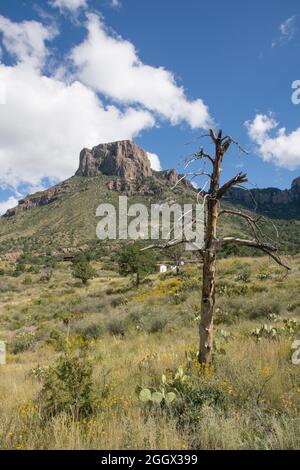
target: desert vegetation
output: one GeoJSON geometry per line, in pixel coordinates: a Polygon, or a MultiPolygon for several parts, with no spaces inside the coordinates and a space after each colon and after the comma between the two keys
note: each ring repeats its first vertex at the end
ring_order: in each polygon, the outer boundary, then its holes
{"type": "Polygon", "coordinates": [[[142,279],[136,288],[135,276],[120,274],[118,264],[108,256],[99,257],[98,261],[80,259],[75,262],[92,274],[86,282],[74,275],[74,262],[62,261],[53,262],[53,258],[22,258],[17,262],[0,262],[0,333],[8,348],[7,364],[0,367],[0,448],[6,449],[296,449],[300,446],[299,419],[300,397],[299,366],[292,364],[292,342],[300,337],[300,255],[295,255],[288,260],[292,270],[288,275],[267,257],[221,258],[217,263],[215,329],[213,365],[200,374],[197,356],[199,312],[201,288],[201,270],[197,263],[186,263],[179,275],[171,272],[162,275],[153,272],[142,279]]]}

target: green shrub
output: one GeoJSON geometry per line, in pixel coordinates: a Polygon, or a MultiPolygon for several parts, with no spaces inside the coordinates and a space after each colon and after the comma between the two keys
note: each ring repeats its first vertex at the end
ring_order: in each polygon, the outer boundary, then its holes
{"type": "Polygon", "coordinates": [[[9,284],[2,279],[0,279],[0,293],[5,293],[7,292],[16,290],[15,286],[9,284]]]}
{"type": "Polygon", "coordinates": [[[46,270],[42,275],[39,280],[39,282],[44,283],[50,282],[51,278],[52,280],[53,275],[53,271],[50,269],[48,270],[46,270]]]}
{"type": "Polygon", "coordinates": [[[107,288],[105,292],[106,295],[110,295],[114,294],[114,289],[110,287],[111,288],[107,288]]]}
{"type": "Polygon", "coordinates": [[[85,339],[95,339],[95,340],[102,336],[104,332],[104,328],[102,324],[96,323],[91,323],[83,329],[81,331],[81,336],[85,339]]]}
{"type": "Polygon", "coordinates": [[[29,267],[27,271],[30,273],[37,274],[39,273],[39,269],[38,266],[33,265],[29,267]]]}
{"type": "Polygon", "coordinates": [[[52,345],[53,345],[55,350],[61,351],[64,349],[65,343],[65,335],[60,331],[56,329],[52,329],[50,333],[47,342],[52,345]]]}
{"type": "Polygon", "coordinates": [[[204,378],[196,378],[186,374],[183,368],[179,367],[175,373],[168,379],[166,375],[162,375],[159,386],[155,388],[143,388],[139,390],[139,400],[148,406],[148,410],[152,410],[158,407],[167,411],[167,413],[177,421],[177,425],[184,428],[196,425],[202,417],[202,409],[204,405],[224,410],[228,409],[228,397],[225,391],[217,384],[204,378]]]}
{"type": "Polygon", "coordinates": [[[179,427],[193,426],[197,425],[203,416],[202,409],[204,405],[225,410],[228,406],[228,397],[224,390],[217,384],[202,383],[198,380],[196,383],[192,384],[187,381],[178,386],[178,396],[172,407],[171,413],[177,420],[179,427]]]}
{"type": "Polygon", "coordinates": [[[257,275],[257,279],[261,280],[262,281],[266,280],[271,279],[272,275],[271,271],[266,267],[262,266],[263,267],[260,267],[258,272],[257,275]]]}
{"type": "Polygon", "coordinates": [[[251,277],[251,273],[250,270],[245,268],[245,269],[242,270],[235,278],[236,281],[241,281],[245,283],[247,283],[249,282],[251,277]]]}
{"type": "Polygon", "coordinates": [[[214,323],[216,325],[223,323],[229,325],[233,323],[235,321],[236,317],[233,312],[229,312],[229,311],[222,308],[217,307],[215,310],[214,323]]]}
{"type": "Polygon", "coordinates": [[[26,285],[31,285],[32,283],[32,277],[30,275],[26,275],[23,281],[23,284],[26,285]]]}
{"type": "Polygon", "coordinates": [[[107,327],[109,333],[115,336],[125,336],[126,330],[126,325],[124,320],[119,318],[114,318],[108,322],[107,327]]]}
{"type": "Polygon", "coordinates": [[[72,271],[73,278],[80,279],[85,286],[89,280],[95,277],[97,273],[96,272],[94,268],[90,265],[88,261],[75,261],[73,262],[72,271]]]}
{"type": "Polygon", "coordinates": [[[93,369],[92,363],[88,358],[86,351],[82,348],[78,351],[74,352],[66,351],[57,361],[54,365],[46,370],[42,377],[42,388],[38,396],[37,401],[40,407],[42,418],[47,419],[51,418],[62,412],[70,415],[76,420],[93,414],[100,402],[103,395],[96,388],[92,377],[93,369]]]}
{"type": "Polygon", "coordinates": [[[167,321],[165,318],[161,317],[157,317],[155,318],[151,318],[149,324],[146,328],[146,331],[151,334],[154,334],[163,331],[167,323],[167,321]]]}
{"type": "Polygon", "coordinates": [[[126,304],[126,299],[124,297],[120,296],[115,298],[111,301],[111,305],[114,309],[115,308],[124,304],[125,302],[126,304]]]}
{"type": "Polygon", "coordinates": [[[11,352],[14,354],[17,354],[25,351],[30,349],[36,342],[36,336],[34,332],[27,331],[23,331],[16,334],[15,338],[10,345],[11,352]]]}
{"type": "Polygon", "coordinates": [[[245,311],[247,312],[247,316],[252,319],[258,318],[261,317],[268,317],[268,315],[273,314],[274,314],[278,315],[281,311],[281,307],[280,303],[276,300],[268,299],[260,299],[259,302],[257,298],[257,301],[253,303],[254,302],[248,302],[246,306],[245,307],[245,311]]]}

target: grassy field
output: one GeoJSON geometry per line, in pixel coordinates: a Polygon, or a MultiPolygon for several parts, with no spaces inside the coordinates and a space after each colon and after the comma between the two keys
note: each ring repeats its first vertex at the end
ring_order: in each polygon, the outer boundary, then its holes
{"type": "Polygon", "coordinates": [[[295,339],[300,339],[300,255],[289,258],[292,270],[288,276],[267,258],[235,258],[219,260],[218,267],[217,303],[215,319],[215,351],[213,368],[200,373],[196,358],[198,339],[199,305],[201,284],[201,266],[185,265],[182,276],[154,274],[145,279],[138,289],[134,287],[131,278],[121,278],[107,261],[93,263],[98,275],[84,287],[72,277],[69,263],[61,262],[50,268],[27,265],[25,272],[15,273],[15,265],[2,262],[0,281],[0,339],[8,343],[7,365],[0,367],[0,449],[300,449],[300,367],[292,363],[291,345],[295,339]],[[140,390],[146,387],[152,392],[175,393],[176,397],[171,403],[140,400],[140,390]],[[76,397],[72,396],[72,384],[77,387],[80,382],[76,397]]]}

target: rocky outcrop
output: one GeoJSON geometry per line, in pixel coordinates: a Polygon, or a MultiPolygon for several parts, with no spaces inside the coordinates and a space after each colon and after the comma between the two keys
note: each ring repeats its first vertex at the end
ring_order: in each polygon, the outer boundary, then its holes
{"type": "Polygon", "coordinates": [[[119,179],[108,181],[106,185],[109,191],[115,191],[123,193],[128,196],[129,196],[133,195],[135,191],[133,185],[130,181],[122,180],[118,178],[119,179]]]}
{"type": "Polygon", "coordinates": [[[6,253],[1,255],[0,257],[0,261],[6,261],[14,263],[20,258],[21,258],[24,254],[23,250],[17,250],[15,251],[6,253]]]}
{"type": "Polygon", "coordinates": [[[109,191],[115,191],[130,196],[136,195],[143,196],[159,196],[167,186],[172,187],[180,180],[180,186],[188,186],[193,189],[193,187],[183,175],[179,175],[175,169],[169,169],[171,170],[158,171],[153,171],[153,176],[150,178],[144,178],[138,181],[127,180],[123,178],[117,178],[110,180],[106,183],[106,186],[109,191]]]}
{"type": "Polygon", "coordinates": [[[163,176],[170,182],[175,185],[178,180],[178,175],[176,170],[174,169],[170,169],[172,170],[167,170],[163,172],[163,176]]]}
{"type": "Polygon", "coordinates": [[[86,244],[76,247],[71,247],[63,248],[62,250],[58,251],[55,250],[51,252],[51,256],[54,257],[58,257],[68,255],[74,255],[79,253],[83,253],[89,249],[89,246],[86,244]]]}
{"type": "Polygon", "coordinates": [[[42,206],[50,204],[56,201],[60,196],[68,191],[71,186],[66,183],[62,183],[45,191],[42,193],[38,193],[20,200],[15,208],[9,209],[4,215],[4,217],[11,217],[16,215],[21,212],[24,212],[33,208],[42,206]]]}
{"type": "Polygon", "coordinates": [[[103,174],[117,176],[128,180],[132,179],[139,180],[152,175],[149,158],[144,150],[129,140],[101,144],[91,149],[84,148],[80,154],[80,164],[75,176],[92,177],[103,174]]]}
{"type": "Polygon", "coordinates": [[[290,189],[282,190],[276,188],[256,189],[247,190],[238,188],[234,188],[227,193],[226,198],[235,204],[239,204],[250,209],[256,208],[258,212],[265,213],[268,215],[276,216],[284,218],[294,217],[300,215],[300,178],[298,178],[293,181],[290,189]]]}

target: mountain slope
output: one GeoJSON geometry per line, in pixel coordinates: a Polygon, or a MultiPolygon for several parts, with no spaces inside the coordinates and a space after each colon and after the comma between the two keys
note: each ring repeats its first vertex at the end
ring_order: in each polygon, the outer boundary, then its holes
{"type": "MultiPolygon", "coordinates": [[[[111,203],[116,207],[119,195],[128,195],[130,204],[140,202],[147,205],[166,202],[195,203],[197,192],[184,178],[174,189],[174,183],[179,180],[175,170],[156,172],[151,169],[146,152],[129,141],[122,141],[97,146],[90,150],[85,148],[81,153],[79,168],[75,176],[45,191],[28,196],[19,202],[17,207],[8,211],[0,220],[0,254],[21,250],[25,252],[51,253],[66,251],[97,242],[96,229],[98,221],[96,217],[96,209],[100,203],[111,203]]],[[[257,202],[256,213],[263,213],[270,217],[264,227],[270,236],[274,236],[273,218],[278,228],[282,250],[286,253],[295,253],[300,251],[300,197],[300,178],[293,183],[291,190],[285,191],[269,189],[248,191],[237,189],[231,191],[227,200],[222,204],[227,207],[241,206],[253,214],[254,198],[257,202]]],[[[219,233],[234,236],[250,236],[247,224],[238,217],[226,216],[220,218],[219,233]]],[[[226,248],[229,253],[235,253],[234,249],[226,248]]]]}
{"type": "Polygon", "coordinates": [[[96,209],[100,203],[111,203],[116,206],[119,195],[130,195],[130,203],[141,202],[147,205],[169,201],[176,199],[187,202],[195,202],[195,190],[189,185],[181,184],[174,190],[172,189],[173,183],[161,174],[147,178],[140,182],[129,182],[116,177],[103,175],[94,177],[73,177],[63,183],[64,191],[60,186],[50,190],[50,194],[57,193],[54,197],[49,196],[49,190],[29,197],[22,201],[17,208],[9,211],[4,217],[0,218],[0,253],[22,248],[26,251],[47,251],[60,250],[64,248],[78,246],[96,239],[96,226],[99,219],[96,218],[96,209]]]}
{"type": "MultiPolygon", "coordinates": [[[[116,206],[119,195],[128,194],[122,187],[128,185],[127,181],[114,177],[102,175],[94,177],[73,177],[63,183],[66,190],[57,193],[53,200],[49,199],[48,191],[32,196],[19,205],[27,207],[26,209],[15,208],[12,215],[0,218],[0,253],[8,252],[21,249],[27,252],[51,252],[79,246],[96,240],[96,228],[98,220],[95,215],[96,209],[100,203],[111,203],[116,206]],[[40,205],[34,206],[32,201],[40,201],[40,205]],[[121,186],[120,191],[108,188],[121,186]]],[[[197,193],[191,185],[179,184],[174,191],[172,182],[160,175],[147,178],[140,183],[131,183],[129,203],[141,202],[149,206],[154,203],[170,202],[189,203],[195,202],[197,193]]],[[[283,220],[277,219],[275,224],[278,228],[284,252],[294,253],[300,250],[300,220],[283,220]]],[[[237,217],[225,216],[220,219],[220,232],[228,235],[239,236],[249,232],[247,225],[237,217]]],[[[266,224],[267,230],[272,234],[272,225],[266,224]]],[[[225,207],[232,207],[230,203],[225,203],[225,207]]]]}
{"type": "Polygon", "coordinates": [[[282,190],[277,188],[255,189],[247,190],[238,188],[234,188],[227,194],[228,200],[235,204],[237,204],[252,210],[256,209],[260,213],[275,219],[300,219],[300,176],[292,182],[290,189],[282,190]]]}

